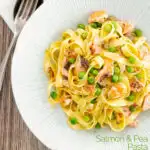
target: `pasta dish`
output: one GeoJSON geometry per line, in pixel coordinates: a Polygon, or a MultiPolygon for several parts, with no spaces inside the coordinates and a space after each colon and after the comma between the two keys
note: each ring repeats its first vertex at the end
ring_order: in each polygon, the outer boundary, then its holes
{"type": "Polygon", "coordinates": [[[109,16],[104,10],[94,12],[90,15],[87,25],[83,24],[78,24],[76,29],[69,29],[64,32],[59,40],[51,44],[45,52],[44,69],[49,81],[48,92],[48,99],[51,104],[60,104],[68,119],[68,123],[71,128],[76,129],[88,130],[94,128],[103,128],[108,125],[113,131],[122,131],[128,126],[135,127],[139,124],[137,118],[141,112],[150,109],[150,48],[145,37],[140,29],[136,28],[129,22],[120,20],[113,16],[109,16]]]}

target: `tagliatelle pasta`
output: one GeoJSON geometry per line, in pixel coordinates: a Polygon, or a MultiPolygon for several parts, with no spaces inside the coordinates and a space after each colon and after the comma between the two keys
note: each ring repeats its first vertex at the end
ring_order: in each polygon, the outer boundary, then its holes
{"type": "Polygon", "coordinates": [[[90,16],[88,25],[80,24],[78,26],[75,30],[70,29],[64,32],[60,40],[52,43],[45,53],[44,70],[49,80],[48,93],[48,99],[51,104],[60,104],[68,119],[69,126],[74,129],[79,129],[88,130],[96,127],[97,128],[108,126],[114,131],[123,131],[127,125],[133,127],[137,126],[137,116],[143,111],[150,109],[150,90],[149,86],[150,78],[150,48],[145,37],[143,37],[141,30],[134,28],[129,22],[118,20],[117,18],[109,16],[105,11],[97,11],[90,16]]]}

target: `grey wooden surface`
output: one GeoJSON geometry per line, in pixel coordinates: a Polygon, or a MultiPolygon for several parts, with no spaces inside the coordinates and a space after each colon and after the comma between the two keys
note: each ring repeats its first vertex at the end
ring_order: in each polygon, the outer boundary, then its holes
{"type": "MultiPolygon", "coordinates": [[[[19,113],[15,103],[13,99],[13,95],[12,93],[10,77],[11,61],[9,61],[6,73],[3,88],[1,93],[0,91],[0,150],[49,150],[40,142],[39,142],[29,130],[23,121],[19,113]]],[[[11,32],[8,28],[6,24],[4,22],[0,16],[0,63],[7,49],[12,37],[12,33],[11,32]]]]}

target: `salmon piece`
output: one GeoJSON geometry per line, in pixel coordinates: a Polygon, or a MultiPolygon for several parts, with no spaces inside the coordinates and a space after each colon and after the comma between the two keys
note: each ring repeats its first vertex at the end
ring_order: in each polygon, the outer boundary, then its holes
{"type": "Polygon", "coordinates": [[[100,54],[101,50],[101,48],[99,46],[92,43],[90,46],[90,48],[92,55],[96,54],[100,54]]]}
{"type": "Polygon", "coordinates": [[[147,59],[146,56],[147,58],[148,56],[148,61],[150,57],[148,48],[146,46],[142,46],[140,49],[140,58],[143,59],[147,59]]]}
{"type": "Polygon", "coordinates": [[[123,30],[123,34],[127,34],[132,32],[134,28],[135,27],[131,24],[127,22],[121,21],[119,22],[123,30]]]}
{"type": "Polygon", "coordinates": [[[137,92],[141,91],[144,86],[141,82],[136,79],[134,81],[133,79],[130,83],[131,91],[136,92],[137,92]]]}
{"type": "Polygon", "coordinates": [[[131,32],[129,32],[124,35],[127,37],[132,41],[134,41],[135,37],[133,33],[131,32]]]}
{"type": "Polygon", "coordinates": [[[142,106],[143,111],[149,110],[150,108],[150,94],[147,94],[144,99],[143,108],[142,106]]]}
{"type": "Polygon", "coordinates": [[[112,86],[112,87],[108,93],[108,97],[115,99],[121,97],[123,93],[127,92],[126,91],[126,89],[125,85],[121,84],[117,84],[119,85],[112,86]]]}
{"type": "Polygon", "coordinates": [[[143,57],[144,61],[149,62],[150,60],[150,53],[149,52],[145,52],[144,55],[144,59],[143,57]]]}
{"type": "Polygon", "coordinates": [[[105,65],[101,71],[100,71],[98,76],[99,80],[99,83],[101,83],[104,79],[112,76],[113,74],[113,61],[109,59],[105,59],[104,62],[105,60],[105,65]]]}
{"type": "Polygon", "coordinates": [[[138,120],[134,120],[133,122],[128,125],[131,127],[136,128],[138,126],[139,122],[138,120]]]}
{"type": "Polygon", "coordinates": [[[86,72],[89,66],[89,64],[88,60],[81,56],[80,58],[80,62],[79,60],[77,64],[76,62],[75,70],[74,72],[77,76],[78,73],[82,71],[86,72]]]}
{"type": "Polygon", "coordinates": [[[118,92],[117,88],[113,86],[108,93],[108,97],[111,98],[116,99],[114,98],[119,98],[120,97],[120,93],[118,92]]]}
{"type": "Polygon", "coordinates": [[[70,99],[65,99],[64,101],[64,105],[67,106],[73,101],[70,99]]]}
{"type": "Polygon", "coordinates": [[[85,68],[86,69],[90,68],[89,67],[89,63],[87,59],[86,59],[82,56],[80,57],[81,61],[81,66],[85,68]]]}
{"type": "Polygon", "coordinates": [[[81,66],[81,62],[80,61],[76,64],[74,73],[77,75],[78,73],[82,71],[86,71],[86,69],[85,68],[81,66]]]}
{"type": "Polygon", "coordinates": [[[92,54],[101,54],[99,53],[103,50],[102,49],[100,46],[100,39],[97,35],[97,37],[95,37],[94,41],[90,43],[90,46],[89,46],[92,54]]]}
{"type": "Polygon", "coordinates": [[[87,110],[89,113],[92,112],[93,108],[94,108],[94,104],[88,104],[87,109],[87,110]]]}
{"type": "Polygon", "coordinates": [[[88,23],[97,22],[104,22],[107,17],[108,19],[108,13],[107,15],[106,11],[102,10],[104,11],[96,11],[91,14],[88,20],[88,23]]]}
{"type": "Polygon", "coordinates": [[[87,88],[88,92],[89,90],[91,94],[94,93],[95,89],[96,88],[92,85],[88,85],[87,88]]]}
{"type": "Polygon", "coordinates": [[[67,56],[70,58],[76,58],[77,56],[76,52],[71,50],[67,51],[67,56]]]}
{"type": "Polygon", "coordinates": [[[117,123],[120,123],[122,119],[123,114],[122,113],[118,113],[117,115],[116,113],[116,117],[117,123]]]}
{"type": "Polygon", "coordinates": [[[62,73],[63,76],[68,78],[68,71],[67,70],[63,68],[62,73]]]}

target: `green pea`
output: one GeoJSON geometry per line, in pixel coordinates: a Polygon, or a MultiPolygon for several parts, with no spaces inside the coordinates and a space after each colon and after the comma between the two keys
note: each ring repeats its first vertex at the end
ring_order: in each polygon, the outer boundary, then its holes
{"type": "Polygon", "coordinates": [[[131,92],[130,96],[127,97],[127,100],[130,101],[134,101],[135,97],[136,96],[132,93],[131,92]]]}
{"type": "Polygon", "coordinates": [[[132,104],[129,108],[130,111],[132,112],[136,111],[136,107],[133,105],[132,104]]]}
{"type": "Polygon", "coordinates": [[[102,27],[102,23],[98,22],[94,22],[96,23],[98,28],[101,28],[102,27]]]}
{"type": "Polygon", "coordinates": [[[102,90],[100,88],[96,88],[96,90],[95,95],[98,96],[102,93],[102,90]]]}
{"type": "Polygon", "coordinates": [[[102,24],[98,22],[94,22],[90,24],[92,28],[98,29],[96,28],[101,28],[102,24]]]}
{"type": "Polygon", "coordinates": [[[86,73],[87,72],[82,71],[81,73],[80,71],[78,75],[79,79],[83,79],[86,73]]]}
{"type": "Polygon", "coordinates": [[[115,75],[116,74],[120,74],[120,68],[119,67],[115,67],[114,70],[115,75]]]}
{"type": "Polygon", "coordinates": [[[82,39],[85,40],[87,37],[88,33],[86,32],[85,32],[81,34],[82,39]]]}
{"type": "Polygon", "coordinates": [[[117,29],[117,25],[116,21],[112,21],[112,23],[115,29],[117,29]]]}
{"type": "Polygon", "coordinates": [[[75,63],[76,59],[74,58],[69,58],[68,62],[72,64],[75,63]]]}
{"type": "Polygon", "coordinates": [[[57,97],[57,93],[54,91],[53,90],[50,94],[51,98],[56,99],[57,97]]]}
{"type": "Polygon", "coordinates": [[[90,120],[90,117],[88,116],[84,116],[84,120],[87,122],[91,121],[90,120]]]}
{"type": "Polygon", "coordinates": [[[73,125],[77,124],[77,119],[74,117],[70,119],[71,124],[73,125]]]}
{"type": "Polygon", "coordinates": [[[77,27],[81,29],[85,30],[85,25],[83,24],[78,24],[78,26],[77,27]]]}
{"type": "Polygon", "coordinates": [[[88,83],[90,84],[94,84],[95,80],[93,77],[88,77],[88,83]]]}
{"type": "Polygon", "coordinates": [[[137,61],[136,60],[134,57],[130,56],[128,59],[129,62],[133,64],[137,61]]]}
{"type": "Polygon", "coordinates": [[[137,37],[141,37],[143,34],[141,30],[139,29],[135,29],[134,32],[137,37]]]}
{"type": "Polygon", "coordinates": [[[108,48],[109,53],[110,52],[116,52],[117,51],[116,47],[112,47],[114,46],[108,48]]]}
{"type": "Polygon", "coordinates": [[[91,68],[89,72],[92,74],[94,70],[94,68],[91,68]]]}
{"type": "Polygon", "coordinates": [[[101,127],[101,126],[98,122],[95,127],[96,129],[100,129],[101,127]]]}
{"type": "Polygon", "coordinates": [[[142,74],[137,74],[136,77],[140,80],[142,78],[142,74]]]}
{"type": "Polygon", "coordinates": [[[118,80],[119,82],[123,81],[123,76],[121,75],[119,75],[119,79],[118,80]]]}
{"type": "Polygon", "coordinates": [[[97,76],[99,72],[97,71],[99,70],[94,69],[92,73],[94,76],[97,76]]]}
{"type": "Polygon", "coordinates": [[[134,72],[134,68],[130,66],[128,66],[127,67],[126,66],[127,72],[132,73],[134,72]]]}
{"type": "Polygon", "coordinates": [[[118,75],[113,75],[112,78],[112,82],[114,82],[114,83],[118,82],[119,78],[118,75]]]}
{"type": "Polygon", "coordinates": [[[108,24],[104,26],[104,31],[109,33],[110,31],[111,33],[112,28],[113,27],[109,24],[108,24]]]}
{"type": "Polygon", "coordinates": [[[96,99],[95,97],[95,99],[91,100],[92,101],[89,103],[94,104],[97,102],[96,99]]]}

